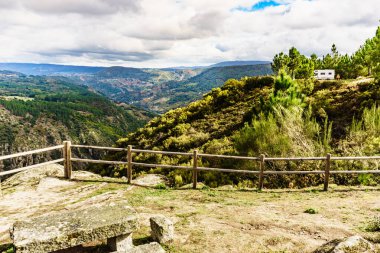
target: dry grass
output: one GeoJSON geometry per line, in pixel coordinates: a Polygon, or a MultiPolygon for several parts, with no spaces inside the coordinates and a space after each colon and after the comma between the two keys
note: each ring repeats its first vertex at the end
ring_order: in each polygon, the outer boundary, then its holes
{"type": "Polygon", "coordinates": [[[379,213],[380,202],[378,197],[379,193],[379,188],[350,188],[334,187],[335,189],[329,192],[323,192],[313,189],[288,191],[284,190],[265,191],[260,193],[253,191],[186,190],[160,190],[141,188],[136,188],[125,196],[137,210],[140,214],[142,226],[141,230],[134,237],[138,240],[149,240],[148,218],[153,214],[164,214],[176,221],[176,238],[173,244],[167,246],[168,252],[310,252],[327,241],[355,234],[360,234],[370,239],[375,235],[365,232],[366,225],[373,216],[379,213]],[[308,209],[319,210],[316,214],[304,213],[308,209]]]}

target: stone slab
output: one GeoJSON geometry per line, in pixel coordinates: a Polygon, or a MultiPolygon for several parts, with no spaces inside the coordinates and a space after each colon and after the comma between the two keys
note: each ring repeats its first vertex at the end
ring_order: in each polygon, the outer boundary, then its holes
{"type": "Polygon", "coordinates": [[[50,215],[42,216],[25,221],[21,221],[14,223],[13,227],[10,231],[11,237],[17,252],[49,252],[72,247],[88,242],[107,239],[129,234],[135,231],[138,227],[137,212],[123,203],[111,204],[98,207],[91,207],[81,210],[65,212],[50,215]]]}

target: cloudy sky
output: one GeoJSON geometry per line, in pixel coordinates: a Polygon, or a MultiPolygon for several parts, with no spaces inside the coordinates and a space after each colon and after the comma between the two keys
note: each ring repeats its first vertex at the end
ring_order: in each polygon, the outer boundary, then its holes
{"type": "Polygon", "coordinates": [[[0,62],[25,62],[107,66],[116,65],[143,67],[161,67],[185,65],[202,65],[229,60],[271,60],[275,53],[286,50],[294,45],[303,53],[309,55],[314,52],[321,56],[327,53],[334,42],[341,53],[352,53],[368,38],[373,36],[379,23],[380,0],[278,0],[274,1],[246,0],[0,0],[0,62]]]}

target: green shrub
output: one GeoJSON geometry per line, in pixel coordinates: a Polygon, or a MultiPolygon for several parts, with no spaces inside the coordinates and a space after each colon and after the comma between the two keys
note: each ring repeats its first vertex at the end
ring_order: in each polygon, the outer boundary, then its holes
{"type": "Polygon", "coordinates": [[[207,190],[205,191],[210,190],[210,187],[206,185],[203,185],[201,189],[203,190],[207,190]]]}
{"type": "Polygon", "coordinates": [[[264,76],[262,77],[247,77],[243,79],[245,82],[244,89],[248,91],[257,88],[262,88],[266,86],[272,86],[274,82],[274,78],[271,76],[264,76]]]}
{"type": "Polygon", "coordinates": [[[183,180],[181,175],[175,175],[174,179],[174,183],[176,187],[179,187],[183,185],[183,180]]]}
{"type": "Polygon", "coordinates": [[[373,218],[368,224],[366,228],[366,231],[371,232],[380,232],[380,216],[377,216],[373,218]]]}
{"type": "Polygon", "coordinates": [[[167,186],[163,183],[159,183],[161,184],[157,184],[155,187],[155,189],[158,189],[163,190],[167,189],[167,186]]]}
{"type": "Polygon", "coordinates": [[[371,174],[359,174],[358,177],[358,181],[359,181],[361,185],[369,186],[373,186],[377,185],[377,182],[375,180],[373,175],[371,174]]]}
{"type": "Polygon", "coordinates": [[[11,253],[15,252],[15,249],[13,245],[11,244],[2,244],[4,245],[0,245],[0,252],[5,253],[11,253]]]}
{"type": "Polygon", "coordinates": [[[303,117],[304,111],[302,108],[294,106],[286,109],[282,106],[276,106],[272,109],[275,111],[266,116],[262,114],[257,118],[252,121],[251,125],[246,124],[240,131],[235,134],[233,138],[236,150],[241,154],[246,155],[257,156],[260,154],[265,154],[271,156],[312,156],[321,153],[322,149],[320,141],[320,128],[317,122],[309,117],[303,117]]]}
{"type": "Polygon", "coordinates": [[[309,208],[305,210],[304,213],[313,214],[317,214],[318,213],[316,209],[312,208],[309,208]]]}
{"type": "Polygon", "coordinates": [[[300,79],[296,81],[298,82],[297,83],[301,92],[306,95],[311,95],[314,89],[314,80],[312,79],[300,79]]]}

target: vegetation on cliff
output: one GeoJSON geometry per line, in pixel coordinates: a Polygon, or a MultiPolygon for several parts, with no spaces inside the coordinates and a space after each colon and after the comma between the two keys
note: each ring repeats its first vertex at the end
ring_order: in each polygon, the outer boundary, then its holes
{"type": "MultiPolygon", "coordinates": [[[[204,95],[203,99],[192,103],[185,107],[174,110],[152,120],[143,128],[118,141],[118,146],[132,145],[137,148],[179,151],[189,151],[197,149],[204,153],[257,156],[262,153],[271,156],[324,156],[328,151],[336,155],[374,155],[380,153],[378,142],[378,119],[380,110],[376,103],[380,100],[380,86],[371,79],[330,81],[316,81],[294,80],[282,73],[279,77],[254,77],[227,81],[224,86],[215,89],[204,95]]],[[[217,185],[244,182],[249,177],[210,172],[201,172],[199,179],[211,185],[217,185]]],[[[287,186],[294,181],[299,186],[322,183],[322,177],[318,176],[306,177],[302,176],[279,176],[269,184],[277,186],[287,186]]],[[[215,167],[242,169],[258,169],[257,164],[247,163],[239,163],[225,159],[210,159],[202,158],[200,165],[215,167]]],[[[191,165],[190,159],[140,154],[133,158],[137,161],[191,165]]],[[[169,175],[175,185],[176,181],[183,183],[189,182],[191,178],[190,173],[184,171],[155,169],[169,175]]],[[[292,163],[274,163],[268,165],[276,169],[314,169],[324,164],[313,164],[314,168],[309,164],[292,163]]],[[[366,168],[377,165],[358,163],[335,163],[336,169],[349,166],[349,168],[366,168]]],[[[342,178],[335,176],[336,183],[348,181],[358,183],[361,178],[342,178]]],[[[113,170],[114,176],[123,175],[124,169],[120,167],[113,170]]],[[[144,170],[136,167],[136,172],[144,170]]],[[[269,182],[272,177],[267,177],[269,182]]]]}
{"type": "MultiPolygon", "coordinates": [[[[0,154],[6,154],[59,144],[64,140],[71,140],[76,143],[82,143],[104,145],[111,145],[126,132],[131,132],[142,126],[152,115],[139,109],[129,106],[117,106],[106,98],[91,91],[86,87],[75,85],[66,78],[56,77],[25,76],[21,74],[8,72],[0,74],[0,154]]],[[[20,161],[11,161],[12,164],[5,164],[5,170],[16,166],[20,161]]]]}

